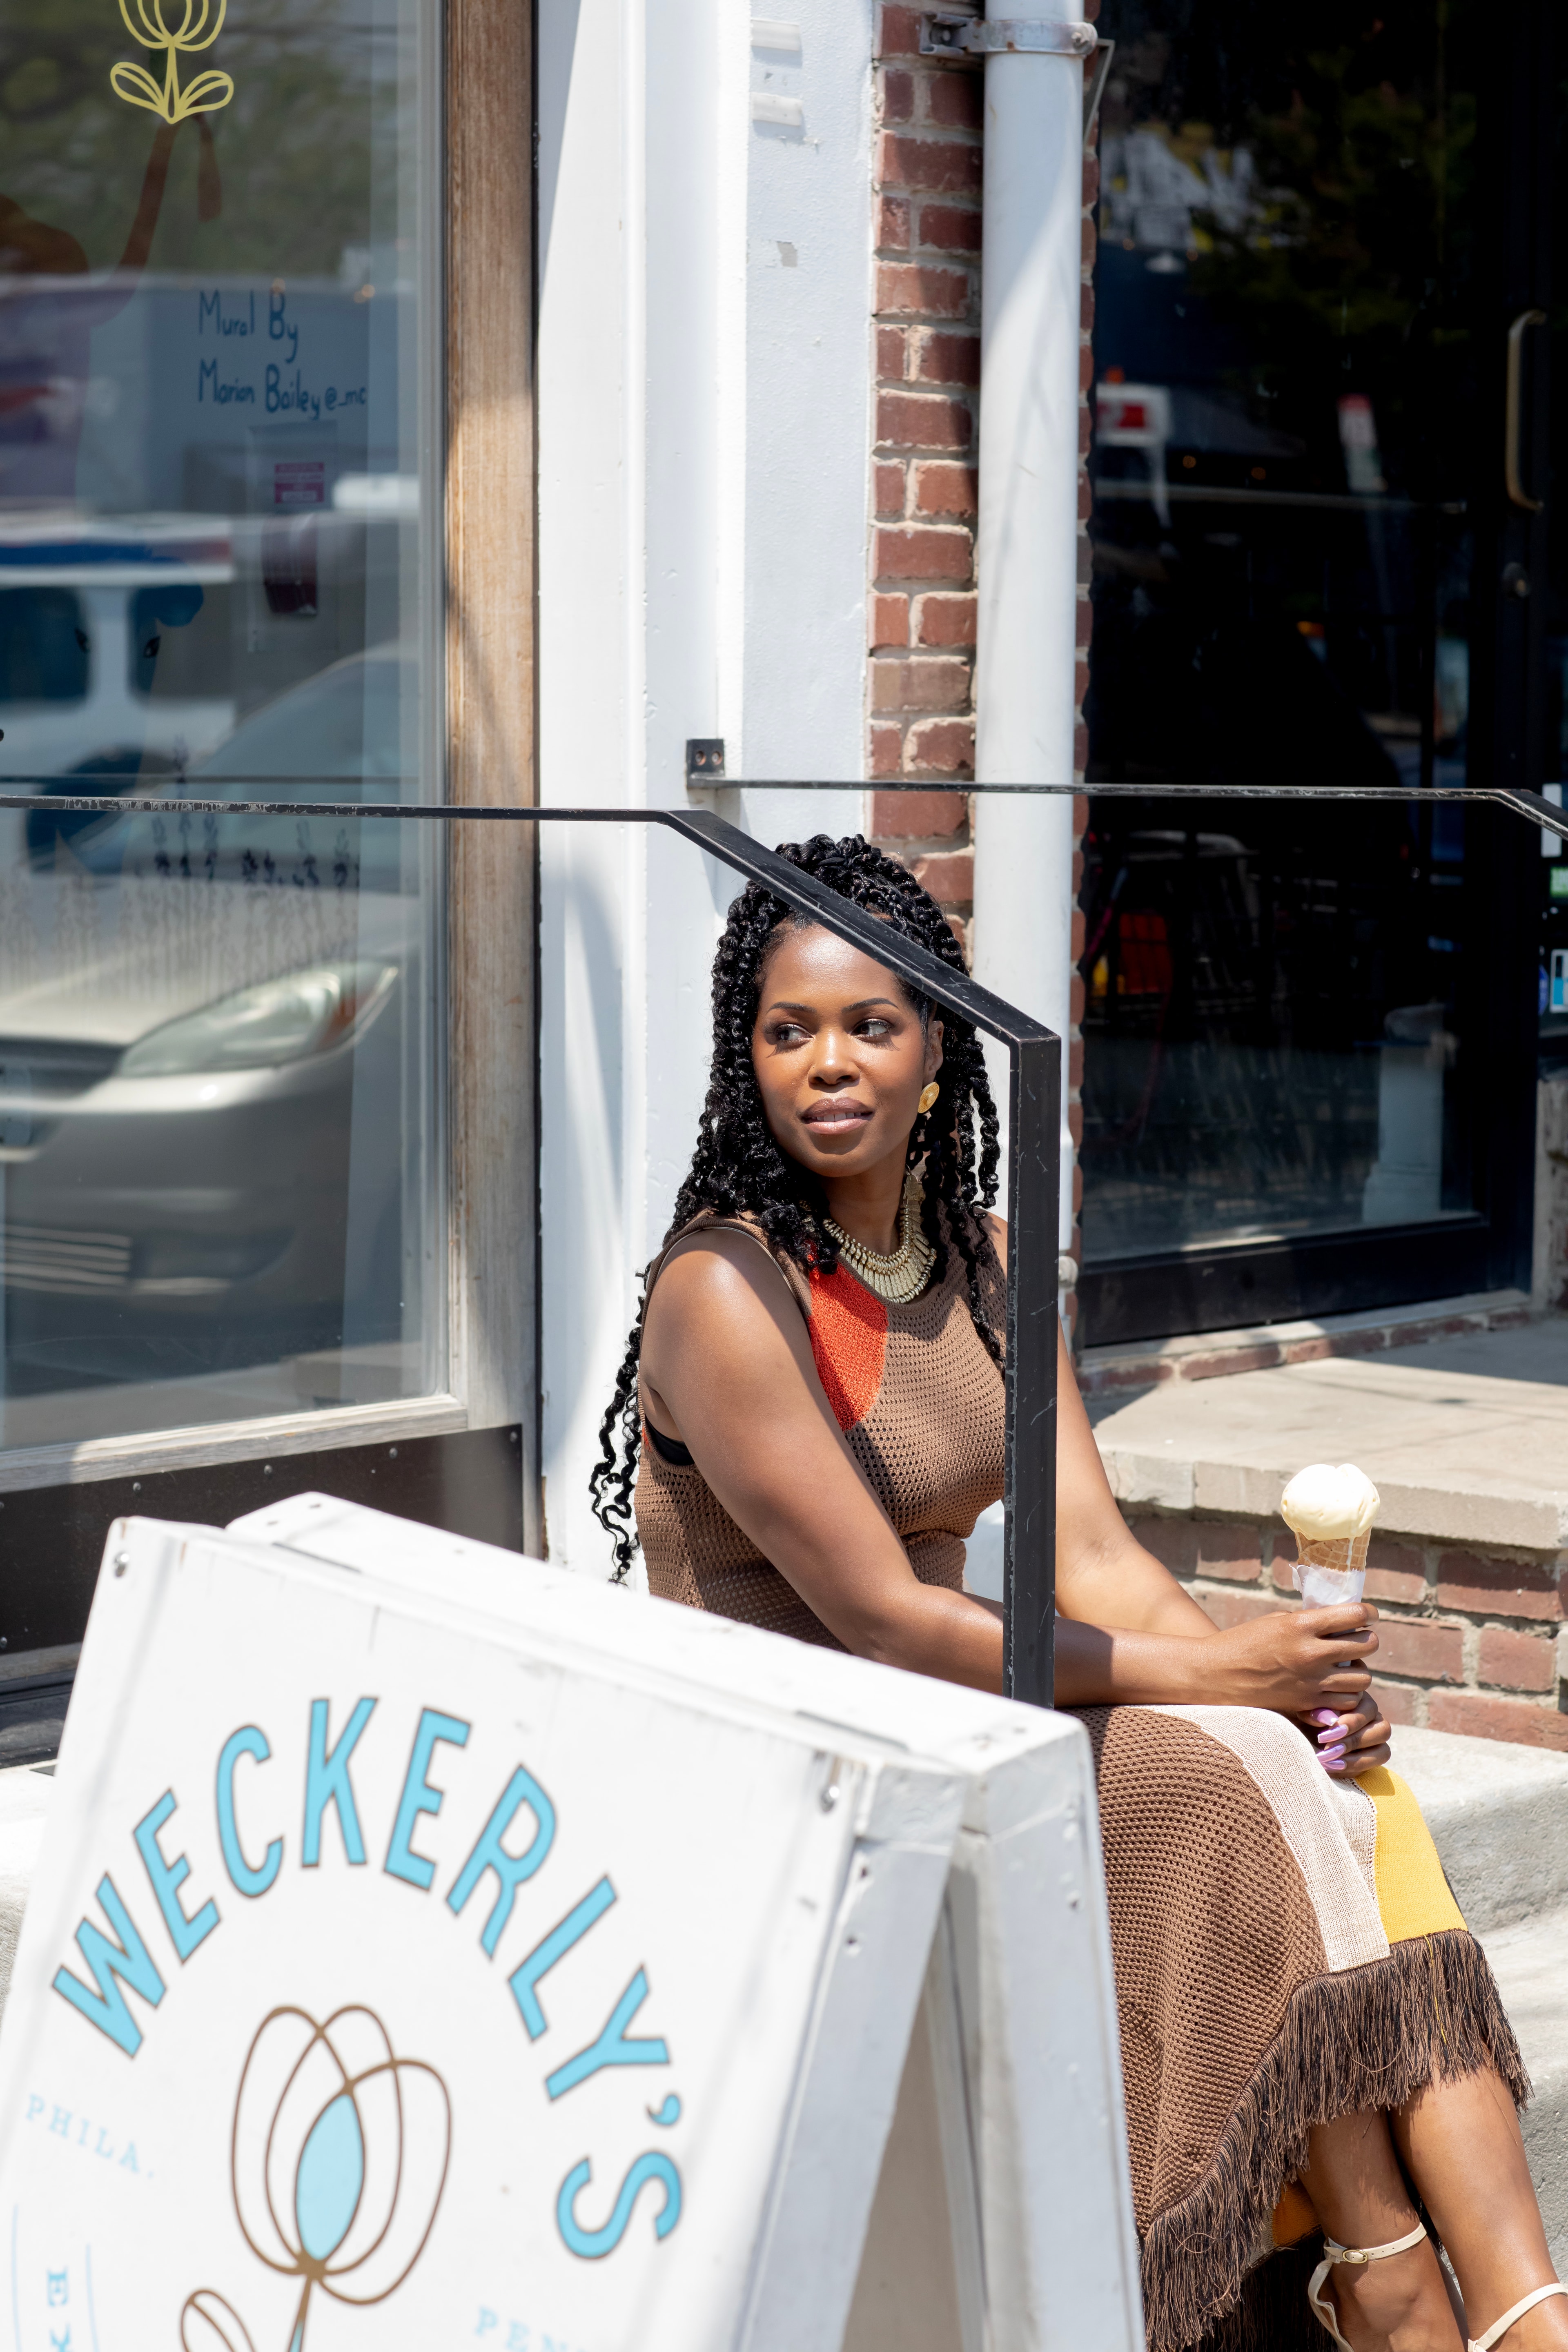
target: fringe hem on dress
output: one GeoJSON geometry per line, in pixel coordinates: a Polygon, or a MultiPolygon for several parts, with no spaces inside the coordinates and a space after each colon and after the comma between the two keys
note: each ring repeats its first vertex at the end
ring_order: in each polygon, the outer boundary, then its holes
{"type": "Polygon", "coordinates": [[[1489,1965],[1470,1934],[1451,1931],[1399,1943],[1388,1959],[1317,1978],[1293,1994],[1280,2030],[1232,2115],[1204,2179],[1190,2195],[1155,2218],[1142,2242],[1142,2287],[1149,2352],[1185,2352],[1213,2333],[1214,2352],[1279,2352],[1286,2342],[1269,2320],[1278,2274],[1300,2266],[1272,2259],[1256,2266],[1256,2251],[1270,2242],[1272,2213],[1285,2187],[1300,2171],[1312,2127],[1361,2108],[1397,2108],[1430,2083],[1492,2068],[1521,2106],[1530,2095],[1529,2081],[1489,1965]],[[1250,2270],[1257,2285],[1244,2295],[1250,2270]]]}

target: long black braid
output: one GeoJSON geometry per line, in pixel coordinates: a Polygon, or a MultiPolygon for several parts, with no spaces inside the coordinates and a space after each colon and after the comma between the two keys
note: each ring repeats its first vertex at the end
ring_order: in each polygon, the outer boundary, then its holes
{"type": "MultiPolygon", "coordinates": [[[[816,1178],[784,1153],[767,1126],[752,1056],[752,1041],[766,957],[781,929],[810,929],[812,922],[753,882],[736,898],[715,955],[712,986],[713,1045],[710,1081],[692,1162],[677,1201],[665,1244],[704,1210],[754,1218],[772,1245],[806,1275],[837,1271],[838,1251],[826,1224],[826,1196],[816,1178]]],[[[977,1333],[994,1361],[1002,1362],[1001,1344],[986,1313],[980,1276],[996,1264],[994,1248],[977,1212],[995,1201],[999,1126],[979,1041],[973,1026],[944,1008],[941,1092],[931,1111],[918,1116],[910,1139],[909,1163],[924,1162],[922,1230],[936,1252],[932,1280],[946,1274],[950,1236],[965,1267],[968,1307],[977,1333]]],[[[820,834],[803,845],[782,845],[779,855],[961,971],[961,948],[936,902],[906,869],[857,835],[836,842],[820,834]]],[[[647,1302],[645,1294],[601,1428],[602,1457],[590,1480],[595,1516],[614,1540],[616,1582],[624,1580],[635,1553],[632,1489],[642,1440],[637,1382],[647,1302]]],[[[930,1003],[900,983],[923,1022],[931,1013],[930,1003]]]]}

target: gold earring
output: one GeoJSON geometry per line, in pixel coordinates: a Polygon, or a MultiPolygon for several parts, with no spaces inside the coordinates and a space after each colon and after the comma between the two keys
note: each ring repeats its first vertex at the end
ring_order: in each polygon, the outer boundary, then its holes
{"type": "Polygon", "coordinates": [[[917,1108],[919,1113],[923,1114],[930,1110],[938,1098],[941,1087],[934,1082],[927,1084],[920,1096],[917,1108]]]}

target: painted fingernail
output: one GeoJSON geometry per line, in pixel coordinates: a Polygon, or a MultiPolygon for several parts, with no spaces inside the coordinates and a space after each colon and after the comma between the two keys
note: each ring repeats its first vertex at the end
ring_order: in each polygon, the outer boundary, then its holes
{"type": "Polygon", "coordinates": [[[1321,1747],[1331,1746],[1342,1742],[1346,1736],[1343,1727],[1336,1723],[1331,1727],[1318,1733],[1318,1742],[1321,1747]]]}
{"type": "Polygon", "coordinates": [[[1312,1711],[1309,1719],[1318,1725],[1331,1727],[1337,1725],[1338,1719],[1332,1710],[1325,1708],[1312,1711]]]}
{"type": "Polygon", "coordinates": [[[1331,1773],[1342,1770],[1344,1764],[1344,1754],[1342,1750],[1335,1751],[1321,1751],[1319,1759],[1325,1769],[1331,1773]]]}

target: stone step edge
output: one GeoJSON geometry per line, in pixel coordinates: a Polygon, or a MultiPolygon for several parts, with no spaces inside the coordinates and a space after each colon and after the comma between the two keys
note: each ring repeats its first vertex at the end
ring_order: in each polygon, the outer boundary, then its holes
{"type": "MultiPolygon", "coordinates": [[[[1568,1483],[1523,1494],[1513,1481],[1477,1475],[1440,1485],[1432,1475],[1418,1480],[1397,1478],[1378,1467],[1375,1448],[1368,1444],[1360,1456],[1377,1483],[1382,1502],[1373,1538],[1412,1538],[1424,1543],[1458,1546],[1489,1557],[1521,1552],[1552,1556],[1568,1548],[1568,1483]]],[[[1144,1433],[1136,1443],[1120,1443],[1100,1425],[1094,1433],[1113,1496],[1124,1509],[1177,1517],[1226,1517],[1256,1521],[1280,1535],[1279,1506],[1285,1486],[1299,1462],[1289,1465],[1254,1459],[1210,1457],[1196,1442],[1173,1442],[1153,1452],[1144,1433]]]]}
{"type": "Polygon", "coordinates": [[[1568,1949],[1568,1906],[1550,1909],[1507,1929],[1482,1932],[1479,1939],[1493,1968],[1505,2010],[1517,1985],[1521,1992],[1513,2019],[1532,2087],[1532,2098],[1520,2120],[1557,2274],[1568,2283],[1568,1982],[1557,1964],[1559,1953],[1568,1949]],[[1538,1997],[1532,2005],[1527,1981],[1533,1974],[1538,1989],[1543,1956],[1552,1970],[1555,1996],[1550,2013],[1542,2016],[1538,1997]]]}
{"type": "MultiPolygon", "coordinates": [[[[1483,1944],[1491,1936],[1517,1937],[1536,1918],[1562,1916],[1568,1924],[1568,1757],[1542,1748],[1431,1727],[1395,1727],[1391,1768],[1406,1782],[1419,1804],[1466,1921],[1483,1944]]],[[[1568,1976],[1564,1976],[1564,2022],[1568,2027],[1568,1976]]]]}
{"type": "Polygon", "coordinates": [[[1507,1289],[1357,1313],[1184,1335],[1143,1343],[1083,1349],[1077,1364],[1079,1385],[1084,1395],[1098,1395],[1180,1380],[1196,1381],[1335,1357],[1371,1354],[1470,1333],[1515,1328],[1537,1318],[1529,1292],[1507,1289]]]}

